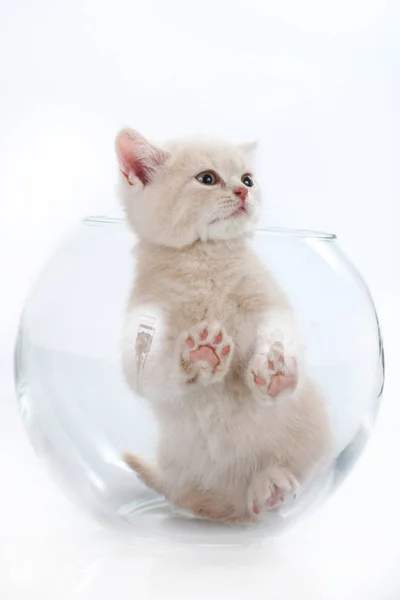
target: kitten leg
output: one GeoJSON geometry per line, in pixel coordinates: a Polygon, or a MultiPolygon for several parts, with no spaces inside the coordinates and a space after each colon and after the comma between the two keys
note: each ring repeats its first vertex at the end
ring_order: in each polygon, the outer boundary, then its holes
{"type": "Polygon", "coordinates": [[[289,500],[293,500],[296,496],[296,492],[299,486],[298,481],[289,469],[283,466],[278,465],[262,471],[254,476],[248,490],[248,509],[250,514],[258,515],[268,510],[279,508],[282,503],[289,500]]]}
{"type": "Polygon", "coordinates": [[[148,463],[136,455],[127,452],[122,456],[125,462],[138,476],[143,483],[158,493],[164,495],[167,499],[178,507],[189,512],[195,517],[212,521],[228,523],[244,524],[251,523],[254,519],[254,515],[249,516],[238,510],[233,503],[210,490],[204,490],[194,487],[188,489],[182,492],[172,493],[157,466],[148,463]]]}
{"type": "Polygon", "coordinates": [[[204,385],[208,385],[223,380],[229,369],[232,357],[234,345],[232,340],[228,335],[220,323],[216,321],[213,322],[203,321],[190,329],[189,331],[182,334],[180,342],[180,368],[188,383],[198,381],[204,385]]]}
{"type": "Polygon", "coordinates": [[[188,511],[198,518],[216,522],[234,524],[250,524],[256,521],[253,513],[247,514],[246,511],[240,510],[233,503],[210,490],[202,490],[195,488],[191,488],[182,494],[175,500],[175,504],[181,508],[188,511]]]}

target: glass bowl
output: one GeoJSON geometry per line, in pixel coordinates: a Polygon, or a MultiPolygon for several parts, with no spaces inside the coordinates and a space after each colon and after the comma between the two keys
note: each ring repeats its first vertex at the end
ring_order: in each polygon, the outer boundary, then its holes
{"type": "Polygon", "coordinates": [[[51,259],[28,297],[21,320],[15,355],[16,390],[24,425],[35,450],[71,498],[102,521],[128,531],[137,537],[209,544],[240,544],[268,535],[276,535],[323,501],[341,481],[357,460],[369,436],[379,407],[384,377],[383,350],[378,321],[372,300],[360,275],[340,249],[334,235],[308,231],[286,230],[258,230],[253,239],[253,248],[273,272],[290,299],[304,338],[309,373],[323,392],[331,420],[334,442],[332,463],[290,509],[270,514],[262,525],[231,526],[190,518],[144,486],[122,460],[122,453],[128,450],[149,458],[156,453],[157,426],[146,401],[132,393],[125,382],[120,363],[120,340],[125,309],[135,267],[131,252],[134,240],[122,220],[103,217],[89,217],[84,220],[51,259]]]}

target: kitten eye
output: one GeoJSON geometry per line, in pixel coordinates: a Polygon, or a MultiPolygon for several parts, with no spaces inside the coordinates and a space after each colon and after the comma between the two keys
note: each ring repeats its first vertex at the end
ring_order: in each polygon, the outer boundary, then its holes
{"type": "Polygon", "coordinates": [[[206,171],[201,173],[196,176],[196,179],[201,183],[205,185],[214,185],[217,183],[217,179],[216,175],[212,172],[210,172],[206,171]]]}
{"type": "Polygon", "coordinates": [[[252,177],[251,179],[250,175],[246,174],[247,175],[243,175],[242,180],[241,178],[242,183],[248,187],[253,187],[254,183],[252,177]]]}

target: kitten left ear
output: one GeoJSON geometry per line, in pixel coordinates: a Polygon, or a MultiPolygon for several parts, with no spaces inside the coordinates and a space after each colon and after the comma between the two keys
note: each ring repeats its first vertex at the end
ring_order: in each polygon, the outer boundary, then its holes
{"type": "Polygon", "coordinates": [[[255,154],[258,147],[258,143],[259,142],[256,141],[252,142],[240,144],[239,143],[238,147],[241,152],[246,155],[250,158],[253,158],[255,154]]]}
{"type": "Polygon", "coordinates": [[[134,130],[126,128],[120,131],[116,138],[115,147],[121,170],[130,185],[134,185],[139,181],[144,185],[148,184],[151,180],[157,167],[165,163],[169,156],[167,152],[149,143],[141,134],[134,130]]]}

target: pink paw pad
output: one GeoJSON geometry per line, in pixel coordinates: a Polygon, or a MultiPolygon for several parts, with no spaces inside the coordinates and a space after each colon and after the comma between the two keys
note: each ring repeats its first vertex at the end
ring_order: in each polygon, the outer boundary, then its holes
{"type": "Polygon", "coordinates": [[[278,395],[282,392],[286,390],[294,388],[296,384],[296,377],[293,375],[287,375],[275,374],[277,375],[272,375],[270,383],[268,387],[267,391],[270,396],[274,397],[278,395]]]}
{"type": "Polygon", "coordinates": [[[248,506],[254,515],[262,515],[266,512],[270,511],[275,512],[280,511],[281,507],[295,500],[299,484],[297,480],[289,470],[284,467],[271,467],[271,468],[256,475],[250,485],[248,492],[248,506]]]}
{"type": "Polygon", "coordinates": [[[182,357],[185,364],[192,365],[191,370],[196,369],[198,374],[209,379],[211,375],[218,374],[220,379],[229,366],[233,348],[233,342],[224,331],[218,321],[204,326],[199,325],[193,328],[184,340],[183,353],[182,357]]]}
{"type": "Polygon", "coordinates": [[[275,485],[274,490],[274,494],[269,498],[268,499],[266,503],[267,508],[272,508],[284,502],[285,499],[284,492],[277,487],[275,485]]]}
{"type": "Polygon", "coordinates": [[[260,392],[271,398],[274,398],[286,390],[292,390],[296,387],[297,381],[297,362],[295,358],[284,356],[284,349],[282,343],[274,343],[271,347],[268,353],[255,356],[250,368],[251,376],[255,385],[259,388],[260,392]]]}
{"type": "MultiPolygon", "coordinates": [[[[212,345],[202,345],[194,350],[190,351],[189,356],[191,362],[196,363],[201,361],[206,362],[213,368],[220,364],[220,359],[215,351],[215,347],[220,345],[223,340],[223,336],[222,332],[219,332],[212,341],[212,345]]],[[[228,355],[230,351],[230,346],[228,345],[219,350],[219,354],[220,358],[228,355]]],[[[209,331],[205,330],[199,335],[200,342],[207,340],[209,331]]],[[[190,350],[196,346],[195,341],[189,337],[186,343],[190,350]]]]}

